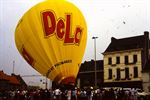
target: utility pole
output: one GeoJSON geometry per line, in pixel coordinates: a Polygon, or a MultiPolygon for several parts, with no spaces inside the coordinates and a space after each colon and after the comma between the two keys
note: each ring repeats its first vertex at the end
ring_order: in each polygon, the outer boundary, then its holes
{"type": "Polygon", "coordinates": [[[97,75],[96,62],[96,39],[99,37],[92,37],[93,40],[94,38],[94,52],[95,64],[95,87],[97,87],[97,75]]]}
{"type": "Polygon", "coordinates": [[[46,81],[45,84],[45,89],[47,89],[47,83],[48,85],[47,80],[47,76],[45,80],[46,81]]]}
{"type": "Polygon", "coordinates": [[[15,74],[14,70],[15,66],[15,61],[13,61],[13,74],[15,74]]]}

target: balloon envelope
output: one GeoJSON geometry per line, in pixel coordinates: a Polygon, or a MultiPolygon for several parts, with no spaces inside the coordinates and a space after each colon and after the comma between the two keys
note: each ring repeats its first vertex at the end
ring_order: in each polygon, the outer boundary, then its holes
{"type": "Polygon", "coordinates": [[[56,82],[65,84],[74,83],[79,70],[81,61],[84,54],[86,44],[87,36],[87,29],[85,20],[82,14],[79,9],[72,4],[66,1],[48,0],[50,1],[45,1],[38,4],[33,7],[25,13],[18,23],[15,33],[15,40],[17,48],[20,53],[23,57],[32,67],[43,75],[56,82]]]}

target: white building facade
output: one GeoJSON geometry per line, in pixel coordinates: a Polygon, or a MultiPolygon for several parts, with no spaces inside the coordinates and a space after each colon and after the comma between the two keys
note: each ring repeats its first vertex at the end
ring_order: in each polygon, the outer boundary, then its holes
{"type": "MultiPolygon", "coordinates": [[[[144,32],[144,35],[137,36],[133,37],[118,39],[112,37],[111,42],[103,54],[104,56],[104,82],[105,86],[110,87],[117,87],[136,88],[143,88],[143,77],[144,79],[143,75],[149,76],[149,73],[143,73],[144,67],[145,69],[146,62],[148,62],[149,56],[149,32],[144,32]]],[[[146,86],[147,88],[147,83],[144,87],[146,86]]],[[[148,81],[150,82],[149,79],[148,81]]],[[[145,80],[147,80],[146,78],[145,80]]],[[[150,80],[150,77],[149,78],[150,80]]]]}
{"type": "Polygon", "coordinates": [[[120,52],[104,53],[104,82],[118,82],[122,81],[120,82],[135,81],[142,81],[141,76],[142,78],[142,71],[141,73],[142,69],[141,56],[141,49],[136,49],[138,50],[121,51],[120,52]]]}

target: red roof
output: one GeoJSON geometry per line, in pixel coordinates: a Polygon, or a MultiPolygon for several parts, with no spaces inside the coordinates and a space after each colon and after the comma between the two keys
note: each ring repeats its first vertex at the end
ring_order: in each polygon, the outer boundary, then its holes
{"type": "Polygon", "coordinates": [[[18,79],[14,76],[11,76],[6,74],[2,71],[0,71],[0,80],[4,80],[9,81],[10,84],[20,85],[20,83],[18,79]]]}
{"type": "Polygon", "coordinates": [[[11,84],[14,84],[19,85],[20,83],[16,77],[14,76],[8,76],[8,79],[11,84]]]}
{"type": "Polygon", "coordinates": [[[0,71],[0,80],[7,80],[7,75],[2,71],[0,71]]]}

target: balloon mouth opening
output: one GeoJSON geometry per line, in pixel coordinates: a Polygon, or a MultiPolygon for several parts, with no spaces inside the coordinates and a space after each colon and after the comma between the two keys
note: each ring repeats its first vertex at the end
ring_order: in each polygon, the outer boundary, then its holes
{"type": "Polygon", "coordinates": [[[67,77],[61,80],[60,84],[71,85],[75,85],[75,77],[73,76],[69,76],[71,77],[67,77]]]}
{"type": "Polygon", "coordinates": [[[75,77],[73,76],[65,77],[61,77],[57,76],[54,80],[56,82],[60,84],[67,85],[73,85],[74,87],[75,83],[75,77]]]}

